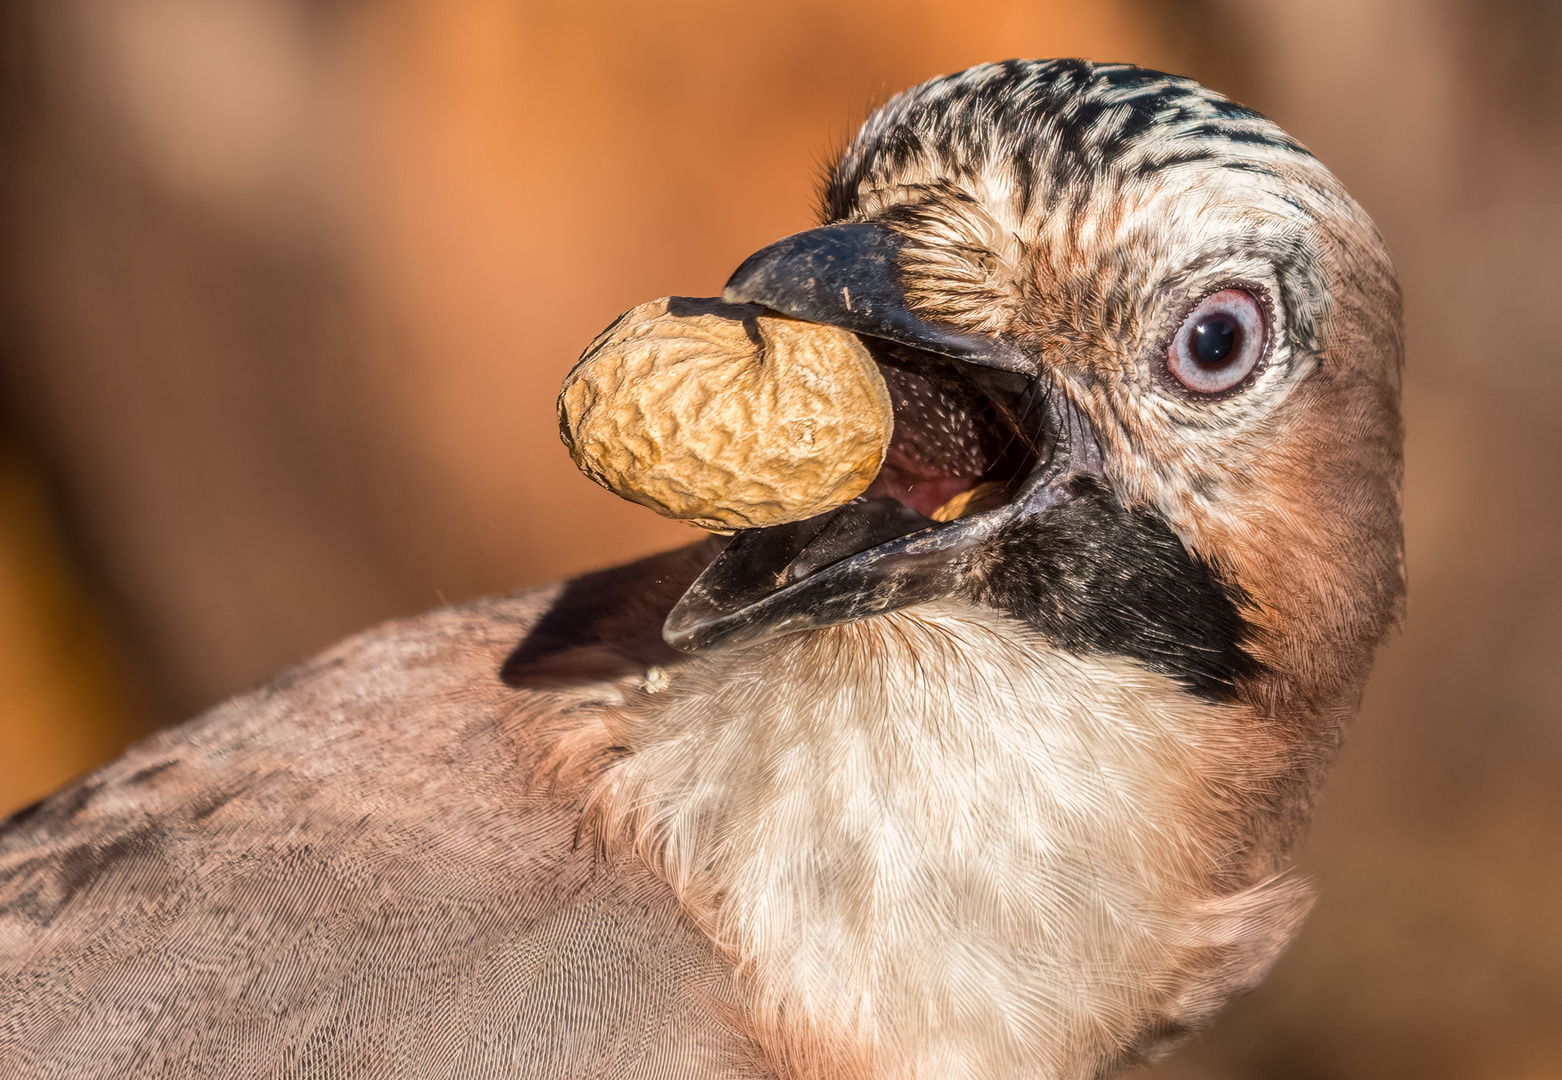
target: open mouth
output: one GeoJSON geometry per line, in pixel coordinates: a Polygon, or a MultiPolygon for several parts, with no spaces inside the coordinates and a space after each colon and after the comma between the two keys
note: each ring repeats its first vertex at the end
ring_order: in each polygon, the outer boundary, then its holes
{"type": "Polygon", "coordinates": [[[977,367],[893,343],[864,339],[888,386],[895,414],[894,437],[879,475],[861,498],[890,498],[936,522],[947,522],[1008,502],[1020,482],[1034,469],[1041,451],[1040,432],[1033,417],[1032,382],[1014,373],[977,367]]]}
{"type": "Polygon", "coordinates": [[[979,552],[1010,523],[1069,502],[1076,475],[1101,472],[1100,452],[1089,423],[1043,372],[1034,349],[1013,336],[971,334],[929,320],[908,305],[900,274],[907,238],[882,223],[834,223],[781,239],[747,258],[727,281],[721,300],[728,304],[755,304],[798,319],[856,332],[877,361],[892,395],[896,433],[875,483],[853,502],[805,521],[737,533],[668,614],[662,633],[667,644],[689,651],[737,645],[799,630],[833,626],[961,593],[979,552]]]}
{"type": "Polygon", "coordinates": [[[804,521],[738,532],[669,615],[664,633],[668,642],[686,650],[734,644],[797,629],[836,624],[934,597],[950,587],[963,561],[960,556],[1002,525],[1045,477],[1058,439],[1043,383],[1020,373],[975,365],[881,339],[861,337],[886,381],[894,411],[894,435],[878,476],[862,495],[842,506],[804,521]]]}
{"type": "Polygon", "coordinates": [[[776,586],[791,585],[845,559],[900,538],[933,530],[1008,504],[1036,470],[1042,456],[1043,434],[1031,381],[1014,373],[982,368],[882,340],[862,338],[888,385],[895,416],[893,438],[878,476],[862,495],[833,511],[790,525],[739,533],[733,544],[755,554],[753,589],[767,586],[761,564],[770,563],[776,586]]]}

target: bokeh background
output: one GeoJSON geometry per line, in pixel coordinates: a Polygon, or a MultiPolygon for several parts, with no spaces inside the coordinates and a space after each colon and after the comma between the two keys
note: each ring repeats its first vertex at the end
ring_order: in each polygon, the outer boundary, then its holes
{"type": "Polygon", "coordinates": [[[0,812],[25,804],[154,727],[186,716],[377,620],[488,592],[511,590],[683,542],[689,532],[601,492],[575,473],[554,434],[556,385],[582,346],[621,309],[665,293],[712,295],[745,254],[811,222],[818,171],[874,104],[901,87],[987,59],[1066,54],[1186,72],[1277,119],[1335,170],[1382,226],[1401,269],[1409,322],[1407,530],[1412,589],[1408,624],[1385,650],[1302,860],[1324,889],[1311,924],[1266,985],[1151,1075],[1173,1078],[1562,1078],[1562,346],[1562,5],[1553,0],[815,0],[770,4],[677,0],[8,0],[0,25],[0,812]]]}

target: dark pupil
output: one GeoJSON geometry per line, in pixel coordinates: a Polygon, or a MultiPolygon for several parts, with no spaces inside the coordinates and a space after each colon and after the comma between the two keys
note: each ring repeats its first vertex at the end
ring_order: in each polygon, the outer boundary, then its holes
{"type": "Polygon", "coordinates": [[[1199,364],[1207,366],[1216,366],[1223,363],[1235,347],[1238,330],[1236,321],[1227,316],[1216,316],[1199,323],[1196,328],[1196,339],[1194,345],[1194,354],[1199,364]]]}

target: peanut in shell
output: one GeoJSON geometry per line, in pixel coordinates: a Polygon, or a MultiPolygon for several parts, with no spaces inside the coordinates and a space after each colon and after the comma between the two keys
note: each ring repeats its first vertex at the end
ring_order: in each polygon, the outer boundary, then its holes
{"type": "Polygon", "coordinates": [[[601,334],[566,378],[558,403],[561,435],[578,467],[603,487],[666,516],[718,532],[805,520],[861,495],[879,472],[893,432],[893,412],[885,382],[860,340],[847,331],[779,316],[754,306],[665,298],[632,309],[601,334]]]}

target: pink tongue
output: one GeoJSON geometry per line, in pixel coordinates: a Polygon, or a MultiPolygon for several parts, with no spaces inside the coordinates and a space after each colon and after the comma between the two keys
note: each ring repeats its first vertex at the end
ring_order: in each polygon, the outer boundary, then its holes
{"type": "Polygon", "coordinates": [[[971,488],[976,482],[975,478],[953,476],[932,468],[901,451],[898,447],[892,447],[878,476],[863,495],[868,498],[889,496],[927,516],[954,497],[971,488]]]}

